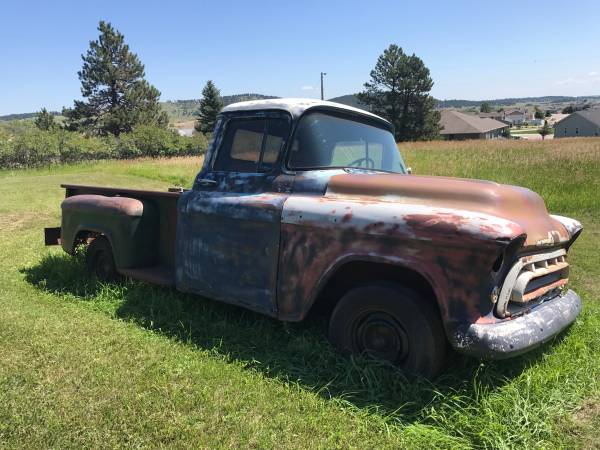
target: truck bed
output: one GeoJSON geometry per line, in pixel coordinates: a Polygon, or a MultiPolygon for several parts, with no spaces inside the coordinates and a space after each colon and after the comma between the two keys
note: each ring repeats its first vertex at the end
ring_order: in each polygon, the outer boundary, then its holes
{"type": "Polygon", "coordinates": [[[66,198],[78,195],[95,195],[128,197],[144,201],[150,201],[156,206],[159,212],[159,237],[157,261],[157,265],[150,267],[144,267],[127,269],[120,271],[126,276],[162,285],[172,285],[175,260],[175,244],[177,224],[177,202],[183,189],[164,191],[141,190],[125,188],[78,185],[64,184],[60,186],[66,189],[66,198]]]}

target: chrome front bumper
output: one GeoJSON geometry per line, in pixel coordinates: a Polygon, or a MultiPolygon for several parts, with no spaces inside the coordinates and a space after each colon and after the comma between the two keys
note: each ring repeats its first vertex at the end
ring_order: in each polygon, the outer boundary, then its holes
{"type": "Polygon", "coordinates": [[[457,331],[454,341],[454,346],[457,351],[476,357],[490,359],[501,359],[516,356],[531,350],[552,338],[573,323],[581,311],[583,305],[580,298],[573,290],[569,290],[563,295],[558,295],[534,308],[528,313],[518,317],[491,324],[470,324],[465,332],[457,331]]]}

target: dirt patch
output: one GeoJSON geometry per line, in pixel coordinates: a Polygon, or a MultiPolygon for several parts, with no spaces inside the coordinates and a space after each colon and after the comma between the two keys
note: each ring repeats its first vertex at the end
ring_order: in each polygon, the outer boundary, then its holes
{"type": "Polygon", "coordinates": [[[596,419],[600,418],[600,399],[596,398],[592,398],[590,399],[586,399],[578,409],[573,413],[572,417],[574,422],[579,425],[585,425],[596,419]]]}
{"type": "Polygon", "coordinates": [[[40,224],[40,233],[43,227],[49,220],[52,216],[50,214],[46,214],[30,211],[25,211],[23,212],[0,215],[0,230],[3,232],[8,232],[20,230],[27,228],[32,222],[36,222],[40,224]]]}

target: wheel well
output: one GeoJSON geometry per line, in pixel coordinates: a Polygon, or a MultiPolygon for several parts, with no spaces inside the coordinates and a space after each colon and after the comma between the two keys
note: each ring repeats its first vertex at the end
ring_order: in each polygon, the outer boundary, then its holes
{"type": "Polygon", "coordinates": [[[73,250],[75,250],[78,246],[83,245],[88,245],[92,240],[101,235],[101,233],[95,231],[87,230],[80,230],[76,235],[73,242],[73,250]]]}
{"type": "Polygon", "coordinates": [[[329,315],[341,297],[351,289],[372,281],[392,281],[413,289],[427,298],[439,313],[439,307],[435,293],[432,287],[425,277],[416,271],[405,267],[391,264],[365,261],[354,261],[345,264],[338,268],[335,272],[327,281],[325,285],[320,291],[311,308],[310,313],[325,314],[329,315]]]}

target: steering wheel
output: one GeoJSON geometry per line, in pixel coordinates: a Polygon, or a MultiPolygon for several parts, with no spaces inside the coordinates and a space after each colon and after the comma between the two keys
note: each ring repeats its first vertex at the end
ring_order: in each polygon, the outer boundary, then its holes
{"type": "Polygon", "coordinates": [[[365,162],[365,168],[374,168],[375,166],[375,162],[372,158],[368,157],[364,157],[357,159],[348,164],[348,166],[353,167],[362,167],[361,163],[365,162]]]}

